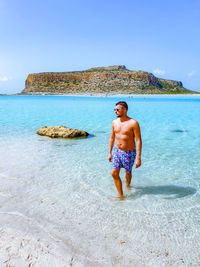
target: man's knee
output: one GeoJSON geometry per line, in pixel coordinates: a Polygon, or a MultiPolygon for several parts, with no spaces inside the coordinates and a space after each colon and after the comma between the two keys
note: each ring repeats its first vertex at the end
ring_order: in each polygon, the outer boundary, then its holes
{"type": "Polygon", "coordinates": [[[114,180],[115,179],[119,179],[119,169],[112,169],[111,174],[114,180]]]}

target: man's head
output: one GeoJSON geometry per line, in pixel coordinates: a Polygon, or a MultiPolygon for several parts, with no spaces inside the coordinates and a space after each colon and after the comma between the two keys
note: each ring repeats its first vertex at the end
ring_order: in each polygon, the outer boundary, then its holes
{"type": "Polygon", "coordinates": [[[116,103],[114,111],[115,111],[117,117],[123,117],[121,116],[126,115],[128,108],[128,106],[126,102],[122,101],[121,101],[117,103],[116,103]]]}

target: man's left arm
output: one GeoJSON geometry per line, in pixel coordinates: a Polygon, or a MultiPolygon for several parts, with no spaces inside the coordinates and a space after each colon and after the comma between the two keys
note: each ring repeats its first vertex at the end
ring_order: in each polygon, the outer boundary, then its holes
{"type": "Polygon", "coordinates": [[[141,134],[140,127],[137,121],[134,124],[134,128],[133,126],[134,132],[136,143],[136,156],[135,167],[137,168],[141,166],[141,159],[142,143],[141,134]]]}

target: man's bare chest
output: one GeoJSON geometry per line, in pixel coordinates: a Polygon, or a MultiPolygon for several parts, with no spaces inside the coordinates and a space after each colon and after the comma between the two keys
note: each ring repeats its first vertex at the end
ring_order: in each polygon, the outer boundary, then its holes
{"type": "Polygon", "coordinates": [[[133,129],[130,124],[124,123],[125,124],[121,123],[120,124],[116,124],[114,128],[115,134],[127,135],[129,136],[133,134],[133,129]]]}

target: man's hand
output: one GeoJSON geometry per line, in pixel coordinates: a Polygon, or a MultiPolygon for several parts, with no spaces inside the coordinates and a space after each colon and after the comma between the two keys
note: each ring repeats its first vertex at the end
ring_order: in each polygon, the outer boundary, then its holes
{"type": "Polygon", "coordinates": [[[141,165],[141,158],[136,158],[135,167],[136,168],[140,167],[141,165]]]}
{"type": "Polygon", "coordinates": [[[109,154],[108,159],[110,163],[112,160],[112,154],[109,154]]]}

